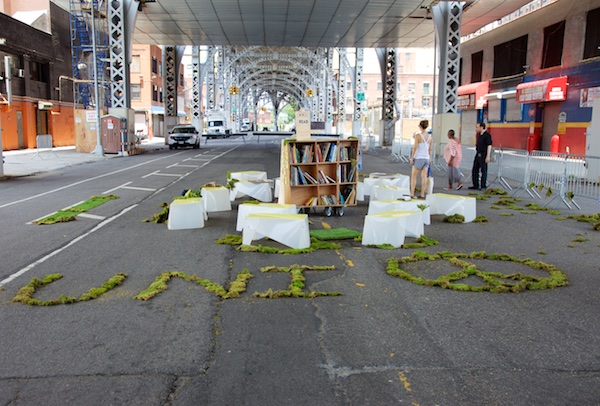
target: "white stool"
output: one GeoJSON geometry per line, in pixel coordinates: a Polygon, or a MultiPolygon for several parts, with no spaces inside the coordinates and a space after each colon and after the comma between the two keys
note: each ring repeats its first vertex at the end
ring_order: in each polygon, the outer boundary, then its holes
{"type": "Polygon", "coordinates": [[[279,178],[274,178],[274,191],[273,196],[274,198],[278,198],[279,197],[280,187],[280,178],[278,177],[279,178]]]}
{"type": "Polygon", "coordinates": [[[229,198],[229,190],[222,186],[218,187],[202,187],[202,197],[204,204],[205,210],[206,212],[231,211],[231,204],[229,198]]]}
{"type": "Polygon", "coordinates": [[[465,217],[465,222],[472,222],[476,216],[476,199],[473,197],[460,196],[441,193],[435,193],[426,195],[426,202],[430,207],[430,211],[432,215],[441,214],[448,216],[459,214],[465,217]]]}
{"type": "Polygon", "coordinates": [[[283,214],[261,213],[256,213],[247,215],[245,225],[243,231],[243,244],[250,245],[251,241],[267,237],[292,248],[299,249],[310,247],[310,240],[308,222],[308,215],[304,214],[283,214]]]}
{"type": "Polygon", "coordinates": [[[364,222],[362,241],[362,245],[379,244],[389,244],[397,248],[401,246],[404,242],[405,236],[413,237],[417,238],[423,235],[424,228],[420,211],[404,211],[392,210],[375,214],[367,215],[364,222]]]}
{"type": "Polygon", "coordinates": [[[413,199],[408,201],[400,200],[369,200],[368,214],[374,214],[386,211],[393,210],[421,211],[422,215],[422,220],[424,225],[430,225],[431,223],[429,206],[425,201],[413,199]],[[422,210],[417,206],[427,206],[422,210]]]}
{"type": "Polygon", "coordinates": [[[372,192],[371,197],[376,200],[381,200],[400,199],[406,196],[407,198],[410,197],[410,190],[407,188],[402,188],[397,186],[383,185],[376,185],[372,187],[372,192]]]}
{"type": "Polygon", "coordinates": [[[365,189],[364,182],[360,181],[358,181],[357,184],[357,201],[364,201],[365,193],[365,189]]]}
{"type": "Polygon", "coordinates": [[[272,202],[272,192],[271,187],[269,183],[265,181],[239,181],[235,182],[234,186],[230,193],[230,200],[233,201],[237,198],[247,195],[256,199],[262,202],[272,202]]]}
{"type": "Polygon", "coordinates": [[[167,225],[169,230],[204,228],[205,211],[201,198],[188,198],[186,199],[176,199],[170,204],[169,208],[168,223],[167,225]]]}
{"type": "Polygon", "coordinates": [[[368,177],[363,180],[364,184],[364,195],[371,195],[373,186],[380,185],[395,186],[408,189],[410,186],[410,177],[406,175],[398,174],[389,174],[373,173],[368,177]]]}
{"type": "Polygon", "coordinates": [[[259,171],[253,170],[251,171],[243,171],[233,172],[229,173],[228,179],[236,179],[240,181],[256,180],[261,181],[267,181],[267,173],[264,171],[259,171]]]}
{"type": "Polygon", "coordinates": [[[276,214],[296,214],[297,210],[296,205],[292,204],[264,203],[263,202],[257,204],[253,203],[243,203],[238,206],[238,212],[236,230],[238,231],[242,231],[245,225],[247,216],[251,214],[269,213],[276,214]]]}

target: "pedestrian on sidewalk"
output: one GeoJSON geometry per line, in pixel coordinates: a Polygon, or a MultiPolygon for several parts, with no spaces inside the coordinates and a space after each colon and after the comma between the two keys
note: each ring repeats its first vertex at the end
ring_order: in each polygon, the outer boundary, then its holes
{"type": "Polygon", "coordinates": [[[477,133],[476,148],[476,152],[473,164],[472,175],[473,186],[469,187],[469,189],[478,190],[485,190],[487,187],[487,176],[488,164],[490,161],[492,149],[492,136],[486,129],[486,124],[483,122],[478,122],[476,128],[477,133]]]}
{"type": "Polygon", "coordinates": [[[429,124],[428,120],[422,120],[419,124],[419,131],[414,134],[414,141],[411,156],[410,163],[412,166],[410,184],[410,190],[411,198],[416,198],[415,192],[417,177],[420,173],[421,181],[420,198],[425,198],[425,194],[427,186],[428,171],[431,160],[432,142],[432,137],[426,130],[429,124]]]}
{"type": "Polygon", "coordinates": [[[463,176],[459,169],[462,161],[462,147],[459,141],[455,137],[455,131],[451,129],[447,133],[448,141],[444,149],[444,157],[448,166],[447,170],[448,176],[448,187],[443,190],[453,190],[453,183],[457,183],[456,189],[459,190],[463,187],[462,180],[463,176]]]}

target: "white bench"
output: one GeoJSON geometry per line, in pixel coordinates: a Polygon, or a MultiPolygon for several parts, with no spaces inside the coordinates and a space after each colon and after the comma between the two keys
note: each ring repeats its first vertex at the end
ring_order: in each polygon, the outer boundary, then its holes
{"type": "Polygon", "coordinates": [[[430,211],[431,215],[442,214],[448,216],[459,214],[465,217],[465,222],[472,222],[476,217],[476,199],[473,197],[462,196],[440,193],[427,194],[426,202],[430,207],[430,211]]]}
{"type": "Polygon", "coordinates": [[[229,190],[221,185],[217,187],[202,187],[202,196],[204,204],[205,210],[206,212],[231,211],[231,205],[229,197],[229,190]]]}
{"type": "Polygon", "coordinates": [[[230,195],[230,200],[233,201],[237,198],[247,195],[253,198],[262,202],[270,202],[273,200],[272,195],[272,190],[269,182],[265,181],[239,181],[235,182],[234,186],[231,190],[230,195]]]}
{"type": "Polygon", "coordinates": [[[365,216],[362,238],[362,245],[370,245],[389,244],[397,248],[401,246],[404,242],[405,236],[414,237],[418,238],[423,235],[424,229],[421,211],[409,211],[391,210],[365,216]]]}
{"type": "Polygon", "coordinates": [[[205,212],[202,198],[188,198],[186,199],[176,199],[170,204],[169,209],[168,221],[167,225],[169,230],[193,229],[198,228],[204,228],[205,212]]]}
{"type": "Polygon", "coordinates": [[[398,174],[389,174],[373,173],[367,178],[363,179],[364,185],[364,194],[369,196],[372,194],[372,190],[373,186],[381,185],[394,186],[408,189],[410,186],[410,177],[406,175],[398,174]]]}
{"type": "Polygon", "coordinates": [[[251,214],[269,213],[274,214],[296,214],[297,210],[296,205],[292,204],[264,203],[243,203],[238,206],[238,212],[236,228],[237,231],[242,231],[245,225],[247,216],[251,214]]]}
{"type": "Polygon", "coordinates": [[[384,185],[376,185],[372,187],[371,199],[380,200],[400,199],[405,196],[409,198],[410,196],[410,189],[396,186],[384,185]]]}
{"type": "Polygon", "coordinates": [[[308,215],[304,214],[283,214],[261,213],[256,213],[247,215],[243,233],[243,244],[249,245],[255,240],[267,237],[291,248],[300,249],[310,247],[310,241],[308,221],[308,215]]]}
{"type": "Polygon", "coordinates": [[[421,211],[422,215],[422,220],[424,225],[429,225],[431,224],[429,203],[428,205],[426,201],[413,199],[408,201],[400,200],[369,200],[368,214],[374,214],[386,211],[393,210],[421,211]],[[417,206],[427,206],[422,210],[417,206]]]}
{"type": "Polygon", "coordinates": [[[267,181],[267,173],[264,171],[260,171],[252,170],[250,171],[243,171],[233,172],[229,173],[229,179],[236,179],[240,181],[267,181]]]}

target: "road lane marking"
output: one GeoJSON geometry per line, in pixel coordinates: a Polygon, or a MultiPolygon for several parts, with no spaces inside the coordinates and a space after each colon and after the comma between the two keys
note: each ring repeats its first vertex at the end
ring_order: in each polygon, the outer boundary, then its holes
{"type": "Polygon", "coordinates": [[[88,213],[81,213],[76,216],[78,217],[86,218],[103,221],[106,217],[105,216],[101,216],[88,213]]]}
{"type": "Polygon", "coordinates": [[[119,213],[103,221],[87,232],[75,238],[64,246],[48,254],[8,277],[0,282],[0,288],[39,265],[77,243],[93,233],[99,230],[121,216],[125,214],[137,206],[137,203],[124,209],[119,213]]]}
{"type": "Polygon", "coordinates": [[[164,159],[171,158],[175,155],[180,154],[184,152],[178,152],[180,153],[173,154],[137,164],[111,172],[85,179],[54,189],[25,198],[1,205],[0,204],[0,209],[8,207],[31,200],[64,190],[81,184],[117,174],[128,171],[135,168],[159,161],[164,159]]]}
{"type": "Polygon", "coordinates": [[[175,164],[168,166],[165,168],[169,169],[173,167],[183,167],[192,168],[196,168],[199,166],[197,165],[190,165],[175,163],[175,164]]]}
{"type": "Polygon", "coordinates": [[[141,177],[144,178],[146,178],[152,176],[164,176],[179,177],[184,176],[186,175],[176,174],[162,173],[158,170],[145,175],[141,177]]]}

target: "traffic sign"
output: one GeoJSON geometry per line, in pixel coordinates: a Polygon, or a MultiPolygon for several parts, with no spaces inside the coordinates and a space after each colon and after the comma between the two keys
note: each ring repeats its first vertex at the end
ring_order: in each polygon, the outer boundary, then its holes
{"type": "Polygon", "coordinates": [[[365,99],[365,93],[363,92],[359,92],[361,93],[357,93],[357,100],[360,101],[364,101],[365,99]]]}

